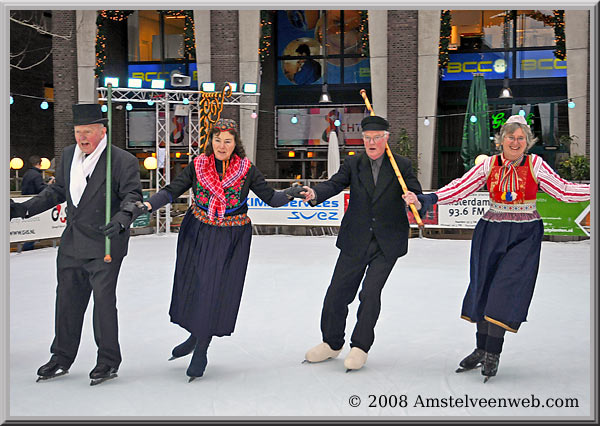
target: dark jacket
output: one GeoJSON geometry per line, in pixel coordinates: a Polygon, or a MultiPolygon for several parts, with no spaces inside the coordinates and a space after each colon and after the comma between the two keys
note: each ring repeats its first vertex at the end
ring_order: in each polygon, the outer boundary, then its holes
{"type": "MultiPolygon", "coordinates": [[[[349,186],[350,194],[348,208],[344,215],[339,232],[336,244],[345,254],[359,256],[366,250],[373,234],[386,258],[391,261],[407,253],[409,230],[409,224],[406,212],[406,205],[402,197],[403,192],[388,157],[385,153],[376,184],[374,184],[370,162],[367,153],[357,156],[347,157],[337,173],[326,182],[322,182],[313,187],[316,193],[318,204],[337,194],[349,186]]],[[[394,156],[400,171],[409,190],[417,194],[423,193],[421,187],[413,171],[410,160],[395,154],[394,156]]]]}
{"type": "Polygon", "coordinates": [[[42,171],[36,167],[32,167],[26,171],[26,172],[23,176],[21,190],[22,195],[34,195],[40,193],[47,185],[43,182],[42,171]]]}
{"type": "MultiPolygon", "coordinates": [[[[106,185],[106,149],[101,155],[89,179],[77,208],[73,204],[70,193],[70,171],[76,145],[70,145],[63,150],[61,163],[56,169],[55,183],[46,187],[40,194],[23,203],[27,210],[27,218],[40,213],[67,201],[67,225],[61,237],[59,252],[77,258],[83,259],[102,258],[105,252],[105,237],[100,229],[105,223],[106,185]]],[[[112,145],[112,182],[111,219],[116,220],[127,229],[111,240],[111,257],[120,259],[126,255],[129,237],[129,226],[133,220],[132,214],[121,210],[121,206],[128,201],[142,201],[142,195],[138,161],[133,155],[112,145]]]]}

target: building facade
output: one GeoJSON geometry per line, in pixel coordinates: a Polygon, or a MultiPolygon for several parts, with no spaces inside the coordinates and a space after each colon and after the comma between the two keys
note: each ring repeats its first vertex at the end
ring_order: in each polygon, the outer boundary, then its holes
{"type": "MultiPolygon", "coordinates": [[[[54,91],[50,108],[36,113],[46,115],[38,121],[51,123],[41,130],[57,157],[64,146],[73,143],[71,105],[77,102],[98,102],[96,87],[103,84],[103,77],[118,77],[123,85],[131,78],[141,78],[145,88],[157,79],[164,79],[169,89],[173,73],[190,77],[190,86],[176,88],[196,93],[204,82],[214,82],[217,92],[228,82],[258,84],[259,106],[225,106],[222,115],[238,120],[247,154],[269,179],[316,179],[326,177],[328,141],[333,131],[339,141],[341,158],[362,152],[360,120],[367,112],[359,90],[365,90],[377,114],[387,117],[391,125],[390,149],[411,158],[425,190],[438,188],[464,172],[460,155],[465,111],[474,74],[484,75],[492,134],[507,116],[523,110],[539,141],[532,151],[541,155],[554,167],[568,154],[589,155],[589,52],[590,12],[584,9],[564,12],[566,60],[556,56],[555,10],[449,10],[443,15],[441,10],[273,10],[115,11],[99,16],[97,11],[51,11],[53,33],[74,34],[69,38],[51,37],[53,60],[37,68],[52,73],[51,81],[28,80],[26,71],[11,71],[11,93],[16,101],[11,107],[11,156],[29,153],[25,141],[35,132],[18,122],[23,113],[18,93],[49,86],[54,91]],[[447,66],[438,65],[442,32],[449,31],[447,66]],[[497,97],[504,86],[511,87],[512,98],[497,97]],[[97,55],[103,58],[102,70],[97,69],[97,55]],[[104,36],[100,51],[97,34],[104,36]],[[325,93],[331,101],[322,103],[325,93]]],[[[154,108],[138,103],[129,111],[121,105],[113,106],[113,143],[131,151],[142,160],[157,150],[152,128],[154,108]]],[[[173,113],[170,140],[172,177],[189,162],[186,118],[173,113]]]]}

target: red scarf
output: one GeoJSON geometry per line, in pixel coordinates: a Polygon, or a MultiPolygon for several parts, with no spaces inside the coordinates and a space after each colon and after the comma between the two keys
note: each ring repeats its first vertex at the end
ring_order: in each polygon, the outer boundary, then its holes
{"type": "Polygon", "coordinates": [[[235,185],[244,178],[251,166],[251,162],[246,158],[242,159],[234,153],[231,157],[229,164],[221,181],[216,170],[214,154],[208,156],[202,154],[194,159],[194,162],[197,179],[205,189],[207,189],[210,193],[208,213],[210,219],[214,221],[216,212],[220,221],[223,219],[226,208],[226,200],[224,190],[235,185]]]}

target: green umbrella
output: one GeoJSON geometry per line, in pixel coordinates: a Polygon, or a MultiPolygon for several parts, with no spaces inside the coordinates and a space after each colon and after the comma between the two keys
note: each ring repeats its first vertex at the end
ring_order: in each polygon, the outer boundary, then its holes
{"type": "Polygon", "coordinates": [[[463,129],[463,135],[461,151],[465,172],[474,166],[475,158],[479,155],[484,154],[489,155],[491,151],[490,134],[488,112],[487,92],[484,77],[480,74],[474,74],[469,94],[463,129]]]}

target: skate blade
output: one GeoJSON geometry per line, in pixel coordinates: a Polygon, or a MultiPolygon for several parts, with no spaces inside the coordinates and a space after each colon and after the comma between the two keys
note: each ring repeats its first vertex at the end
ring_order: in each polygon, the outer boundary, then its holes
{"type": "Polygon", "coordinates": [[[486,376],[483,382],[483,383],[487,383],[488,381],[492,376],[486,376]]]}
{"type": "Polygon", "coordinates": [[[94,386],[102,383],[108,380],[118,377],[118,376],[115,372],[107,377],[102,378],[98,379],[91,379],[90,386],[94,386]]]}
{"type": "Polygon", "coordinates": [[[36,383],[41,381],[45,381],[58,377],[65,375],[68,373],[68,370],[66,370],[51,376],[38,376],[36,383]]]}
{"type": "Polygon", "coordinates": [[[189,378],[188,383],[190,383],[196,379],[198,378],[196,377],[192,377],[194,376],[190,377],[189,378]]]}
{"type": "Polygon", "coordinates": [[[470,371],[477,369],[481,367],[481,365],[477,365],[476,367],[472,368],[468,368],[460,367],[454,372],[459,373],[470,371]]]}

